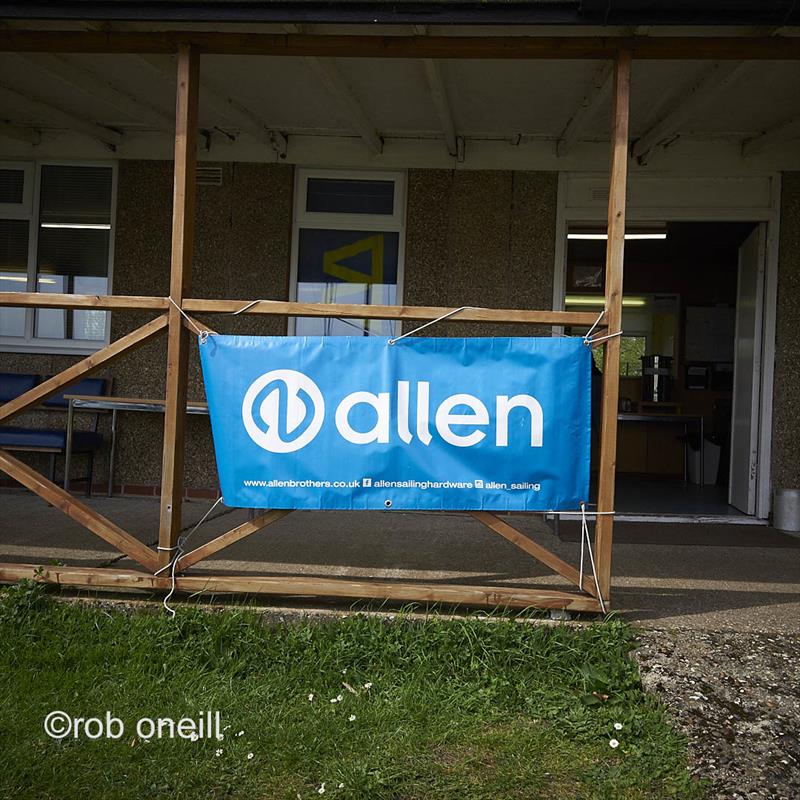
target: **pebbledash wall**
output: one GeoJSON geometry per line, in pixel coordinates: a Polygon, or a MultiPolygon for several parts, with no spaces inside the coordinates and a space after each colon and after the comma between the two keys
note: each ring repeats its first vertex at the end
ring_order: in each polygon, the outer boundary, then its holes
{"type": "MultiPolygon", "coordinates": [[[[409,170],[408,177],[404,303],[450,306],[471,305],[516,308],[550,308],[552,303],[557,195],[556,172],[409,170]]],[[[192,296],[243,299],[286,299],[288,295],[294,172],[291,165],[223,163],[221,186],[202,186],[198,188],[196,243],[192,296]]],[[[167,296],[169,287],[172,162],[120,160],[113,293],[167,296]]],[[[800,172],[783,175],[773,431],[773,486],[800,487],[800,237],[800,172]]],[[[116,480],[128,493],[154,493],[160,481],[163,418],[158,415],[127,413],[120,415],[116,480]]],[[[114,377],[114,394],[147,397],[164,396],[165,341],[163,337],[118,361],[108,373],[114,377]]],[[[186,484],[191,493],[215,492],[217,484],[208,419],[194,415],[187,419],[186,484]]],[[[281,335],[287,330],[284,317],[209,317],[209,324],[222,331],[281,335]]],[[[77,359],[66,356],[0,353],[0,370],[54,373],[77,359]]],[[[440,335],[481,335],[533,333],[533,328],[449,323],[436,332],[440,335]]],[[[147,320],[150,316],[116,312],[112,316],[112,339],[147,320]]],[[[197,356],[194,351],[190,363],[190,398],[204,397],[197,356]]],[[[102,481],[108,472],[105,452],[99,459],[95,479],[102,481]]],[[[44,462],[25,455],[25,459],[42,467],[44,462]]]]}
{"type": "Polygon", "coordinates": [[[778,488],[800,488],[800,172],[783,173],[782,184],[776,336],[776,347],[773,410],[772,485],[778,488]]]}
{"type": "MultiPolygon", "coordinates": [[[[403,301],[411,305],[478,306],[543,309],[552,306],[557,196],[557,172],[410,170],[408,174],[406,241],[403,301]]],[[[294,171],[289,165],[222,163],[222,186],[198,186],[195,258],[190,296],[241,299],[288,299],[291,236],[294,171]]],[[[166,296],[169,292],[172,167],[171,161],[119,161],[113,293],[166,296]]],[[[124,412],[119,417],[115,481],[128,493],[154,493],[160,481],[163,416],[124,412]]],[[[114,394],[163,398],[165,389],[166,339],[161,337],[115,363],[107,374],[114,377],[114,394]]],[[[189,416],[187,426],[185,487],[191,491],[216,490],[217,484],[208,417],[189,416]]],[[[286,333],[286,318],[208,316],[209,325],[222,332],[279,335],[286,333]]],[[[78,359],[68,356],[0,353],[0,370],[54,373],[78,359]]],[[[528,327],[449,323],[436,332],[440,335],[509,335],[540,332],[528,327]]],[[[113,312],[112,340],[148,320],[153,315],[113,312]]],[[[195,344],[190,363],[189,398],[204,398],[195,344]]],[[[98,461],[94,481],[105,481],[108,457],[104,452],[98,461]]],[[[28,462],[43,466],[35,457],[23,456],[28,462]]],[[[79,458],[73,474],[82,474],[79,458]]]]}

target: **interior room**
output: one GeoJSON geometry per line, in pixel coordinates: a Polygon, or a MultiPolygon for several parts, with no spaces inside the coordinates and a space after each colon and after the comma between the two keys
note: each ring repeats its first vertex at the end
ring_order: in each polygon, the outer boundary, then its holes
{"type": "MultiPolygon", "coordinates": [[[[734,366],[736,355],[738,283],[743,244],[759,226],[738,222],[673,222],[629,227],[626,233],[617,468],[617,509],[619,513],[703,516],[710,515],[744,516],[752,512],[730,492],[734,366]]],[[[571,225],[568,234],[565,308],[603,308],[605,234],[590,226],[571,225]]],[[[602,348],[594,348],[593,417],[597,421],[602,392],[602,348]]],[[[592,475],[596,480],[597,426],[593,425],[592,475]]]]}

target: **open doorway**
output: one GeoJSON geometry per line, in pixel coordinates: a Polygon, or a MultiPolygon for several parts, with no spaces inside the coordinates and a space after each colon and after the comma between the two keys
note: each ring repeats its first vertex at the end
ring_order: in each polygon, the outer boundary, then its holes
{"type": "MultiPolygon", "coordinates": [[[[755,514],[756,499],[761,337],[765,240],[763,224],[737,222],[671,222],[630,227],[626,236],[617,468],[617,513],[626,514],[747,517],[755,514]]],[[[566,254],[566,309],[603,309],[605,236],[597,226],[569,224],[566,254]]],[[[595,355],[593,404],[597,423],[602,369],[602,348],[595,355]]],[[[594,424],[593,475],[596,469],[598,424],[594,424]]]]}

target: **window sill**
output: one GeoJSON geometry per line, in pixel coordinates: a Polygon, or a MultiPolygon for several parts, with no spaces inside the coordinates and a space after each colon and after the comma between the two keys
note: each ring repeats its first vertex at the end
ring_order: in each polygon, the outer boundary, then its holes
{"type": "Polygon", "coordinates": [[[95,345],[68,345],[61,342],[55,342],[51,344],[39,341],[16,343],[5,341],[0,341],[0,353],[40,354],[45,355],[67,355],[86,356],[96,352],[106,346],[108,342],[100,342],[95,345]]]}

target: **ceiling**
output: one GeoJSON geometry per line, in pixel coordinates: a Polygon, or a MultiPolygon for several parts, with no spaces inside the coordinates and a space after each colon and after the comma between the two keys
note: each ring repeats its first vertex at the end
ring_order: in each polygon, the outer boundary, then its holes
{"type": "MultiPolygon", "coordinates": [[[[364,143],[366,150],[379,151],[383,143],[438,142],[444,150],[452,150],[453,139],[461,140],[468,154],[470,143],[495,142],[518,144],[533,141],[562,155],[588,144],[609,141],[611,77],[602,61],[447,60],[427,63],[423,60],[206,55],[201,60],[200,125],[227,145],[271,140],[276,152],[291,146],[293,137],[340,137],[364,143]]],[[[723,142],[739,149],[800,148],[800,61],[709,62],[705,61],[634,61],[631,100],[631,139],[646,144],[644,152],[634,152],[642,162],[661,149],[689,142],[723,142]]],[[[10,54],[0,54],[0,154],[7,139],[43,136],[70,128],[70,118],[88,124],[89,130],[74,125],[79,134],[91,140],[94,126],[111,129],[117,153],[124,158],[127,144],[146,134],[171,136],[175,91],[175,60],[171,56],[10,54]]],[[[302,32],[354,32],[345,26],[316,26],[302,32]]],[[[783,29],[781,35],[795,35],[795,30],[783,29]]],[[[457,28],[437,31],[458,35],[457,28]]],[[[375,25],[370,33],[387,33],[375,25]]]]}

